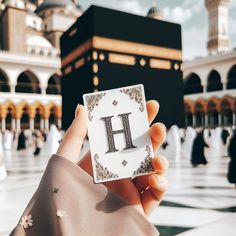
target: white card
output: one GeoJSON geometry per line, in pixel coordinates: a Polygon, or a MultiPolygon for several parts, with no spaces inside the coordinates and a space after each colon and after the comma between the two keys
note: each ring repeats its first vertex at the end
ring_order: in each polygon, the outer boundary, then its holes
{"type": "Polygon", "coordinates": [[[149,173],[153,173],[152,159],[154,155],[151,141],[148,130],[149,130],[149,126],[146,107],[146,103],[143,85],[137,85],[98,92],[83,95],[84,104],[88,113],[88,131],[94,178],[94,182],[97,183],[144,175],[149,173]]]}

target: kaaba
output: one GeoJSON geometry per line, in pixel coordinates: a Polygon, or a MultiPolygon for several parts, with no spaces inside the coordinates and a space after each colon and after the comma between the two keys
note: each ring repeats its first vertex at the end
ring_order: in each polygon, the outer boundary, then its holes
{"type": "Polygon", "coordinates": [[[96,6],[92,6],[61,36],[60,43],[61,48],[62,76],[62,113],[63,111],[62,125],[63,129],[67,129],[71,123],[74,117],[74,112],[78,103],[82,104],[82,95],[87,93],[143,83],[147,100],[154,99],[160,103],[160,110],[158,115],[155,120],[162,122],[168,127],[175,124],[182,128],[184,124],[183,91],[183,84],[181,67],[182,59],[181,26],[177,24],[105,8],[96,6]]]}

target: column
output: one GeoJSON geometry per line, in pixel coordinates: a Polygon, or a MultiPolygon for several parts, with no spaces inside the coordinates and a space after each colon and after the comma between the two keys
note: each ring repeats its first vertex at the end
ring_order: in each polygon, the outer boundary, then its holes
{"type": "Polygon", "coordinates": [[[33,131],[34,129],[34,118],[30,118],[30,130],[33,131]]]}
{"type": "Polygon", "coordinates": [[[206,93],[207,91],[207,85],[202,85],[203,87],[203,93],[206,93]]]}
{"type": "Polygon", "coordinates": [[[236,113],[233,113],[233,125],[236,125],[236,113]]]}
{"type": "Polygon", "coordinates": [[[10,91],[11,93],[15,93],[15,90],[16,84],[10,84],[10,91]]]}
{"type": "Polygon", "coordinates": [[[61,118],[58,118],[57,124],[59,129],[61,129],[61,118]]]}
{"type": "Polygon", "coordinates": [[[194,113],[193,116],[193,127],[196,127],[196,117],[194,113]]]}
{"type": "Polygon", "coordinates": [[[223,90],[226,90],[227,88],[227,83],[226,82],[222,82],[223,84],[223,90]]]}
{"type": "Polygon", "coordinates": [[[13,131],[17,130],[16,129],[16,121],[14,117],[11,122],[11,126],[13,131]]]}
{"type": "Polygon", "coordinates": [[[41,117],[40,122],[40,130],[44,130],[44,121],[41,117]]]}
{"type": "Polygon", "coordinates": [[[208,127],[208,114],[205,114],[205,127],[208,127]]]}
{"type": "Polygon", "coordinates": [[[44,127],[47,132],[49,129],[49,122],[48,118],[45,118],[44,121],[44,127]]]}
{"type": "Polygon", "coordinates": [[[46,87],[41,87],[41,94],[45,95],[46,93],[46,87]]]}
{"type": "Polygon", "coordinates": [[[2,131],[5,131],[6,129],[6,122],[5,118],[2,118],[1,122],[2,126],[2,131]]]}
{"type": "Polygon", "coordinates": [[[20,126],[20,119],[18,117],[16,120],[16,131],[20,131],[21,127],[20,126]]]}
{"type": "Polygon", "coordinates": [[[218,125],[221,126],[222,122],[222,116],[219,112],[218,114],[218,125]]]}

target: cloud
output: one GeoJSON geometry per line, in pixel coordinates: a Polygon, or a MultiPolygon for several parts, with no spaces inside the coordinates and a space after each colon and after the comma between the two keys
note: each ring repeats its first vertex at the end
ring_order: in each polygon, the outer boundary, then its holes
{"type": "Polygon", "coordinates": [[[172,8],[168,7],[166,7],[163,9],[163,13],[164,19],[169,20],[167,21],[172,21],[177,23],[184,24],[194,16],[195,16],[200,13],[204,6],[203,1],[204,0],[199,0],[193,3],[192,1],[186,0],[185,0],[181,6],[176,6],[172,8]]]}
{"type": "Polygon", "coordinates": [[[207,39],[207,27],[205,26],[200,29],[196,27],[193,27],[185,30],[182,35],[183,39],[183,55],[184,59],[191,59],[197,56],[205,56],[207,53],[206,47],[207,39]]]}
{"type": "Polygon", "coordinates": [[[163,16],[165,20],[172,21],[178,23],[183,24],[187,21],[192,17],[192,13],[190,9],[185,9],[179,6],[178,6],[171,9],[169,7],[165,7],[163,10],[163,16]]]}

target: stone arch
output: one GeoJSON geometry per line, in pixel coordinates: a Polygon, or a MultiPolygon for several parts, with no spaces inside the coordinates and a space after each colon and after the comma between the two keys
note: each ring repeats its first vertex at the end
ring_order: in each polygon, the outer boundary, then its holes
{"type": "Polygon", "coordinates": [[[205,103],[204,103],[201,101],[196,101],[195,104],[194,109],[195,113],[193,114],[195,114],[195,118],[196,126],[199,127],[203,127],[205,124],[205,105],[206,107],[205,103]]]}
{"type": "Polygon", "coordinates": [[[51,103],[47,105],[46,110],[46,118],[48,118],[49,122],[49,124],[56,124],[56,125],[58,124],[58,120],[61,119],[62,113],[61,106],[59,105],[54,104],[56,103],[51,103]]]}
{"type": "Polygon", "coordinates": [[[1,106],[1,118],[6,118],[6,116],[9,108],[10,109],[12,110],[12,114],[15,119],[16,117],[16,105],[10,101],[8,101],[4,102],[1,106]]]}
{"type": "Polygon", "coordinates": [[[5,118],[5,123],[6,129],[10,130],[14,130],[15,128],[16,109],[15,103],[14,105],[12,102],[8,101],[6,102],[0,106],[0,110],[1,110],[0,114],[0,118],[5,118]]]}
{"type": "Polygon", "coordinates": [[[233,115],[235,107],[235,101],[232,97],[228,96],[226,96],[221,100],[220,107],[220,111],[222,119],[222,124],[225,126],[232,126],[233,124],[233,115]]]}
{"type": "Polygon", "coordinates": [[[212,70],[209,74],[207,80],[207,91],[216,91],[223,90],[223,86],[221,82],[221,77],[218,71],[214,70],[212,70]]]}
{"type": "Polygon", "coordinates": [[[227,89],[236,89],[236,64],[234,65],[230,68],[230,69],[228,73],[227,80],[227,89]]]}
{"type": "Polygon", "coordinates": [[[20,123],[21,127],[19,128],[24,129],[30,129],[30,117],[31,119],[33,115],[32,114],[32,108],[29,106],[30,105],[24,102],[22,102],[19,107],[18,109],[21,111],[19,111],[20,113],[20,123]]]}
{"type": "Polygon", "coordinates": [[[23,72],[18,76],[17,83],[15,90],[16,92],[25,93],[41,93],[40,84],[38,77],[31,71],[29,70],[27,70],[23,72]]]}
{"type": "Polygon", "coordinates": [[[34,122],[34,129],[41,129],[42,127],[42,121],[44,117],[45,119],[45,108],[41,103],[37,102],[32,106],[33,108],[33,112],[34,118],[33,116],[34,122]]]}
{"type": "Polygon", "coordinates": [[[47,87],[46,92],[48,94],[61,94],[61,86],[60,79],[61,79],[59,75],[55,73],[56,74],[54,74],[49,78],[47,87]]]}
{"type": "MultiPolygon", "coordinates": [[[[203,100],[205,99],[200,98],[195,101],[195,106],[196,108],[196,104],[200,104],[202,106],[204,114],[205,113],[207,112],[207,101],[203,100]]],[[[197,109],[193,110],[196,111],[196,110],[197,109]]]]}
{"type": "Polygon", "coordinates": [[[203,91],[203,86],[201,84],[201,80],[199,76],[195,73],[192,73],[190,74],[185,78],[184,83],[184,93],[187,94],[202,93],[203,91]]]}
{"type": "Polygon", "coordinates": [[[10,92],[9,79],[6,73],[7,72],[4,72],[0,67],[0,92],[10,92]]]}
{"type": "Polygon", "coordinates": [[[214,127],[218,126],[219,122],[219,117],[220,101],[216,98],[212,98],[208,101],[207,106],[208,121],[208,125],[211,127],[214,127]]]}
{"type": "Polygon", "coordinates": [[[184,107],[185,119],[185,123],[186,127],[189,126],[193,126],[193,110],[194,106],[192,102],[188,100],[185,100],[184,103],[184,107]]]}

